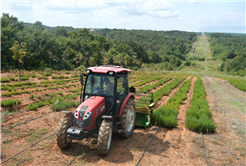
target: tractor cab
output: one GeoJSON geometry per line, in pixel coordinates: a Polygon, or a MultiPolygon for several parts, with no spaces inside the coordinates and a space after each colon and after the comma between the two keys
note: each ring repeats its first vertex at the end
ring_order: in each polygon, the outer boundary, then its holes
{"type": "Polygon", "coordinates": [[[128,73],[131,71],[118,66],[101,66],[97,67],[92,67],[87,69],[87,75],[85,83],[84,91],[83,96],[83,101],[92,97],[93,96],[98,96],[103,97],[105,98],[106,108],[106,114],[111,115],[113,115],[113,109],[116,110],[115,114],[116,116],[119,112],[119,108],[121,104],[125,98],[129,93],[128,80],[128,73]]]}

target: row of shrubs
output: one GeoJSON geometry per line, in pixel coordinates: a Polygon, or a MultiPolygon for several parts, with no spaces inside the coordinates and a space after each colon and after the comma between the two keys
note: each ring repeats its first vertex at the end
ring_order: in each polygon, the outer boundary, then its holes
{"type": "Polygon", "coordinates": [[[158,109],[154,111],[152,118],[151,116],[151,121],[152,125],[156,125],[164,127],[169,128],[177,127],[178,123],[177,118],[179,112],[178,108],[179,110],[180,105],[184,104],[183,100],[187,99],[187,94],[191,85],[191,82],[193,78],[192,76],[191,78],[183,83],[181,87],[179,87],[179,91],[175,92],[173,96],[169,99],[167,105],[164,105],[158,109]]]}
{"type": "Polygon", "coordinates": [[[61,75],[59,76],[52,76],[52,79],[68,79],[70,77],[61,75]]]}
{"type": "Polygon", "coordinates": [[[9,99],[8,100],[2,101],[1,102],[1,106],[6,107],[11,107],[15,105],[17,103],[18,104],[22,101],[14,99],[13,100],[9,99]]]}
{"type": "Polygon", "coordinates": [[[223,79],[227,81],[234,86],[239,89],[245,92],[246,92],[246,81],[244,77],[244,79],[240,78],[233,78],[225,76],[216,76],[219,78],[223,79]]]}
{"type": "Polygon", "coordinates": [[[141,80],[143,80],[149,77],[147,76],[137,76],[139,77],[135,77],[131,79],[129,79],[129,83],[135,82],[141,80]]]}
{"type": "MultiPolygon", "coordinates": [[[[17,78],[11,77],[9,78],[1,78],[1,82],[5,83],[8,82],[12,81],[16,81],[20,80],[17,78]]],[[[29,80],[29,78],[27,77],[21,77],[21,80],[24,81],[29,80]]]]}
{"type": "Polygon", "coordinates": [[[67,101],[62,101],[54,102],[56,103],[51,106],[52,111],[56,111],[54,112],[65,110],[68,108],[73,107],[78,107],[80,105],[80,101],[74,102],[76,101],[71,100],[73,101],[65,100],[67,101]]]}
{"type": "Polygon", "coordinates": [[[151,82],[155,80],[158,80],[162,78],[162,76],[151,76],[147,78],[146,78],[143,80],[136,83],[131,84],[130,86],[137,87],[145,84],[151,82]]]}
{"type": "Polygon", "coordinates": [[[28,110],[35,110],[40,107],[54,103],[57,101],[62,101],[66,99],[75,99],[77,98],[77,94],[69,95],[69,94],[62,97],[58,96],[54,96],[53,98],[49,97],[46,98],[45,101],[41,101],[31,104],[28,105],[28,110]]]}
{"type": "Polygon", "coordinates": [[[8,92],[2,93],[2,96],[8,96],[8,97],[12,95],[26,93],[30,93],[32,92],[28,90],[16,91],[16,90],[15,88],[12,92],[8,92]]]}
{"type": "Polygon", "coordinates": [[[149,84],[144,86],[140,88],[139,87],[139,91],[150,91],[156,88],[157,87],[162,85],[172,79],[174,78],[172,77],[168,77],[166,78],[160,79],[157,83],[150,85],[149,84]]]}
{"type": "Polygon", "coordinates": [[[203,83],[201,79],[201,76],[197,76],[197,80],[193,91],[193,95],[191,100],[191,104],[188,111],[186,113],[186,118],[185,127],[191,130],[192,131],[207,133],[211,133],[215,132],[216,128],[216,126],[212,120],[211,117],[212,117],[212,113],[209,109],[209,105],[207,100],[206,99],[206,91],[205,91],[203,83]]]}
{"type": "MultiPolygon", "coordinates": [[[[18,88],[14,87],[8,87],[8,90],[12,92],[6,92],[2,93],[2,96],[8,96],[8,97],[16,94],[29,93],[36,91],[34,92],[36,92],[44,90],[47,90],[45,89],[40,89],[36,88],[35,90],[27,90],[17,91],[18,88]]],[[[76,84],[65,84],[61,86],[54,86],[56,87],[48,86],[47,88],[48,90],[52,89],[56,89],[57,90],[59,88],[68,88],[72,86],[76,86],[76,84]]]]}
{"type": "Polygon", "coordinates": [[[182,81],[186,79],[186,77],[179,77],[181,78],[177,78],[173,81],[167,84],[163,87],[158,90],[159,91],[154,92],[155,100],[156,101],[160,100],[162,97],[163,96],[167,96],[171,91],[172,90],[176,88],[182,81]]]}

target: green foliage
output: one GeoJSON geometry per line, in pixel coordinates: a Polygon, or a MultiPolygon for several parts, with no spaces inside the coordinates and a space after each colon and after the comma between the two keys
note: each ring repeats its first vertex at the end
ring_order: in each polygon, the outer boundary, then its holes
{"type": "Polygon", "coordinates": [[[186,66],[190,66],[191,62],[189,61],[187,61],[183,64],[186,66]]]}
{"type": "Polygon", "coordinates": [[[8,78],[1,78],[1,82],[9,82],[11,80],[8,78]]]}
{"type": "Polygon", "coordinates": [[[169,77],[161,79],[156,83],[151,85],[146,85],[140,88],[139,87],[139,91],[150,91],[156,88],[157,87],[162,85],[172,79],[172,77],[169,77]]]}
{"type": "Polygon", "coordinates": [[[212,115],[211,110],[210,112],[208,102],[206,99],[206,91],[205,91],[203,83],[200,76],[197,76],[197,80],[193,91],[193,95],[191,101],[191,105],[189,109],[186,113],[186,118],[185,127],[193,131],[207,133],[215,132],[216,128],[216,126],[211,119],[212,115]]]}
{"type": "Polygon", "coordinates": [[[223,79],[227,81],[234,86],[239,89],[245,92],[246,92],[246,82],[245,78],[236,78],[225,76],[216,76],[219,78],[223,79]]]}
{"type": "Polygon", "coordinates": [[[21,79],[22,81],[29,80],[29,77],[21,77],[21,79]]]}
{"type": "Polygon", "coordinates": [[[36,74],[31,74],[32,79],[33,78],[36,78],[36,74]]]}
{"type": "Polygon", "coordinates": [[[180,77],[182,78],[178,78],[168,84],[167,84],[163,87],[158,90],[159,91],[154,92],[155,100],[156,101],[161,99],[163,95],[167,96],[171,91],[172,90],[176,88],[183,80],[185,80],[186,77],[180,77]]]}
{"type": "Polygon", "coordinates": [[[63,95],[63,91],[59,91],[58,94],[62,96],[63,95]]]}
{"type": "Polygon", "coordinates": [[[70,77],[61,75],[59,76],[52,76],[52,79],[68,79],[70,77]]]}
{"type": "Polygon", "coordinates": [[[4,58],[2,58],[3,66],[1,67],[8,69],[18,62],[11,61],[11,53],[10,48],[14,43],[16,41],[26,43],[25,50],[30,53],[23,57],[23,62],[28,62],[28,65],[24,66],[24,68],[37,69],[45,70],[50,63],[50,68],[58,70],[64,69],[69,70],[79,66],[88,67],[92,65],[105,65],[110,64],[121,65],[125,67],[138,69],[143,63],[158,63],[163,61],[164,56],[168,57],[170,64],[165,66],[170,70],[172,70],[177,66],[181,66],[181,60],[186,60],[184,55],[188,53],[193,43],[196,39],[196,33],[192,32],[172,31],[160,31],[138,30],[105,29],[98,30],[94,33],[90,32],[89,29],[79,29],[79,30],[69,27],[69,33],[65,27],[58,27],[52,28],[42,25],[42,23],[38,21],[33,24],[30,24],[19,22],[17,18],[4,13],[1,18],[2,24],[2,43],[8,43],[2,46],[2,54],[4,58]]]}
{"type": "Polygon", "coordinates": [[[6,107],[10,107],[15,106],[16,102],[18,105],[20,102],[20,100],[17,100],[13,99],[15,100],[7,99],[9,100],[1,101],[1,106],[6,107]]]}
{"type": "Polygon", "coordinates": [[[217,69],[220,71],[225,71],[229,73],[230,74],[234,74],[244,76],[246,76],[246,71],[244,75],[242,71],[246,70],[246,61],[245,36],[239,36],[228,34],[213,33],[211,34],[210,35],[210,42],[211,40],[210,47],[211,52],[212,50],[213,55],[215,58],[219,58],[223,60],[225,64],[223,67],[221,66],[217,69]]]}
{"type": "Polygon", "coordinates": [[[68,108],[73,107],[75,107],[77,104],[73,101],[65,100],[67,101],[59,101],[52,105],[51,107],[52,111],[56,111],[54,112],[65,110],[68,108]]]}
{"type": "Polygon", "coordinates": [[[13,94],[10,92],[6,92],[1,94],[3,95],[1,96],[11,96],[13,94]]]}
{"type": "Polygon", "coordinates": [[[53,74],[49,73],[43,73],[43,76],[51,76],[53,74]]]}
{"type": "Polygon", "coordinates": [[[47,77],[39,76],[37,77],[39,80],[42,79],[48,80],[50,78],[47,77]]]}

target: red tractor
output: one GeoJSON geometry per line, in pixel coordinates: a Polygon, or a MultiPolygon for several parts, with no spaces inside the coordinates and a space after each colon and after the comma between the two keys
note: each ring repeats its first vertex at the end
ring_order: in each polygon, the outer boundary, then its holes
{"type": "MultiPolygon", "coordinates": [[[[86,70],[87,74],[81,74],[80,81],[83,87],[83,75],[86,76],[85,84],[82,97],[83,102],[79,105],[74,114],[68,111],[61,111],[67,114],[59,122],[57,134],[57,144],[62,149],[66,149],[70,147],[72,140],[80,140],[91,137],[98,139],[97,144],[97,150],[100,155],[108,155],[110,148],[112,136],[112,132],[116,131],[122,138],[126,138],[130,137],[134,130],[136,118],[136,107],[134,99],[134,95],[128,92],[136,92],[134,87],[129,88],[128,79],[128,75],[131,71],[120,66],[105,66],[91,67],[86,70]]],[[[139,123],[140,124],[143,116],[148,108],[143,108],[142,110],[144,114],[141,113],[141,107],[139,111],[140,118],[139,123]]],[[[143,123],[145,124],[147,118],[145,118],[143,123]]]]}

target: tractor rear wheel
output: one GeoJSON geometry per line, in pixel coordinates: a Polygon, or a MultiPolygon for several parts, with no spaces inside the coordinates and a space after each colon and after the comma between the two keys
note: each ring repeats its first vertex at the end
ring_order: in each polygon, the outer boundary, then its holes
{"type": "Polygon", "coordinates": [[[97,145],[97,150],[99,155],[103,155],[104,156],[108,155],[110,148],[112,136],[113,125],[112,121],[108,120],[109,119],[104,119],[101,124],[99,131],[97,145]]]}
{"type": "Polygon", "coordinates": [[[73,116],[69,114],[67,114],[67,115],[61,118],[59,123],[58,126],[56,136],[57,134],[57,143],[58,147],[64,150],[69,148],[71,144],[72,140],[72,139],[67,138],[67,133],[66,133],[69,127],[72,126],[73,116]]]}
{"type": "Polygon", "coordinates": [[[123,131],[119,133],[120,137],[125,138],[126,138],[130,137],[134,129],[135,125],[136,113],[135,102],[133,98],[130,98],[127,102],[125,106],[121,116],[120,119],[121,124],[123,129],[123,131]]]}

